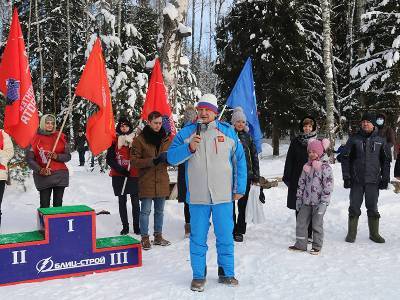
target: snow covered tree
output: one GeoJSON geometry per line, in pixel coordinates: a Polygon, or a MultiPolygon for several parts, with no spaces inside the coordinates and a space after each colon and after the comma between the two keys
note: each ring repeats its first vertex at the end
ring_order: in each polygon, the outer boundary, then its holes
{"type": "Polygon", "coordinates": [[[164,79],[168,93],[171,105],[176,109],[181,108],[179,103],[182,101],[188,101],[187,97],[193,96],[190,91],[185,91],[186,89],[185,85],[195,83],[195,77],[190,70],[188,58],[184,54],[184,44],[183,43],[185,38],[189,37],[192,33],[192,29],[186,25],[186,21],[188,6],[188,0],[173,0],[167,3],[163,11],[163,27],[161,33],[159,42],[160,54],[160,59],[162,66],[164,79]]]}
{"type": "Polygon", "coordinates": [[[304,66],[306,59],[304,28],[299,21],[298,8],[292,0],[269,0],[267,1],[243,1],[237,2],[218,28],[216,42],[218,56],[216,66],[216,72],[220,78],[219,87],[223,99],[228,96],[235,83],[245,61],[249,55],[253,59],[257,104],[261,117],[262,128],[266,128],[267,123],[272,122],[275,140],[274,154],[278,153],[277,141],[280,131],[297,125],[298,118],[306,113],[311,113],[320,109],[306,98],[305,80],[306,74],[304,66]]]}
{"type": "Polygon", "coordinates": [[[400,82],[400,65],[399,61],[400,57],[400,28],[398,25],[400,22],[400,5],[399,1],[393,0],[367,0],[366,12],[362,16],[361,36],[358,42],[363,44],[363,51],[359,57],[351,71],[353,91],[354,98],[359,99],[360,94],[364,95],[364,101],[358,103],[366,109],[376,109],[390,111],[399,108],[400,82]]]}

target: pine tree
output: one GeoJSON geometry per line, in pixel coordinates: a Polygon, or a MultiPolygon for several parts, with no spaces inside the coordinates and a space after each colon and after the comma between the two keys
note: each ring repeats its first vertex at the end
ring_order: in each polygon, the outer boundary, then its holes
{"type": "Polygon", "coordinates": [[[396,0],[369,0],[367,3],[366,11],[362,16],[361,36],[358,42],[363,44],[364,50],[351,71],[353,79],[352,85],[354,98],[359,98],[360,94],[364,95],[365,102],[358,102],[360,106],[363,105],[365,109],[372,109],[390,111],[399,108],[400,76],[400,28],[398,25],[400,22],[400,3],[396,0]]]}
{"type": "MultiPolygon", "coordinates": [[[[306,85],[304,79],[306,75],[304,67],[307,58],[305,48],[306,41],[303,28],[299,21],[298,8],[293,1],[285,0],[280,1],[274,0],[267,1],[245,1],[237,2],[218,28],[216,42],[218,55],[216,70],[220,80],[218,87],[223,98],[227,97],[234,85],[247,57],[252,57],[256,94],[258,108],[261,114],[260,118],[262,127],[266,128],[266,120],[272,121],[275,141],[279,138],[279,132],[294,126],[299,116],[319,110],[306,96],[306,85]]],[[[274,147],[275,154],[279,153],[276,143],[274,147]]]]}

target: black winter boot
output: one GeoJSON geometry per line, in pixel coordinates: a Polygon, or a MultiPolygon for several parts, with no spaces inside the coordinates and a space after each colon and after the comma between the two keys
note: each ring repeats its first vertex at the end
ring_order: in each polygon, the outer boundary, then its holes
{"type": "Polygon", "coordinates": [[[349,216],[348,223],[348,233],[345,239],[345,241],[350,243],[354,243],[356,238],[359,216],[349,216]]]}
{"type": "Polygon", "coordinates": [[[136,235],[140,235],[140,229],[139,224],[134,224],[133,226],[134,232],[136,235]]]}
{"type": "Polygon", "coordinates": [[[127,235],[129,232],[129,224],[125,225],[123,225],[123,229],[121,230],[120,235],[127,235]]]}
{"type": "Polygon", "coordinates": [[[370,235],[369,238],[373,241],[377,243],[385,243],[385,239],[379,234],[379,217],[368,217],[368,223],[370,235]]]}

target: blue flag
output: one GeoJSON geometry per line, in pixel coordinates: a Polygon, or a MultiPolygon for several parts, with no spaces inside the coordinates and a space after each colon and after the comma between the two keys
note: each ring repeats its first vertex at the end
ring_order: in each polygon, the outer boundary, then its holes
{"type": "Polygon", "coordinates": [[[262,152],[261,151],[261,143],[262,135],[260,127],[258,118],[253,76],[251,58],[249,57],[246,62],[232,91],[230,95],[227,100],[226,105],[231,108],[235,108],[240,106],[245,114],[249,125],[249,131],[255,143],[258,153],[262,152]]]}

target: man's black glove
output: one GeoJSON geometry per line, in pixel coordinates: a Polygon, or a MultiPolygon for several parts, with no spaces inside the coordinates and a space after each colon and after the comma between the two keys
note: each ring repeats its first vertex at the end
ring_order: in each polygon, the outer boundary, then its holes
{"type": "Polygon", "coordinates": [[[388,181],[384,180],[381,180],[379,183],[378,188],[379,186],[379,190],[386,190],[388,187],[388,181]]]}
{"type": "Polygon", "coordinates": [[[167,163],[167,152],[162,152],[157,158],[153,159],[154,166],[155,165],[159,165],[157,164],[164,162],[162,163],[167,163]]]}
{"type": "Polygon", "coordinates": [[[261,203],[265,204],[265,196],[263,190],[262,186],[261,188],[260,186],[260,192],[259,199],[261,203]]]}
{"type": "Polygon", "coordinates": [[[130,176],[130,172],[126,169],[123,169],[119,172],[125,177],[129,177],[130,176]]]}
{"type": "Polygon", "coordinates": [[[344,179],[344,188],[347,189],[351,188],[352,182],[351,184],[351,179],[344,179]]]}

